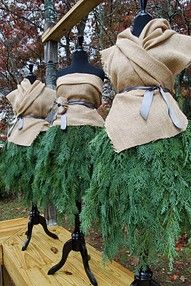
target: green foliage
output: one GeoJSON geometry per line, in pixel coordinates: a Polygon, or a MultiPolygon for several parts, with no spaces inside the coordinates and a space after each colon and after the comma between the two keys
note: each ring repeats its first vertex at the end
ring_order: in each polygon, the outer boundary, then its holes
{"type": "Polygon", "coordinates": [[[0,141],[0,197],[4,195],[5,190],[5,186],[3,182],[3,173],[1,171],[1,166],[3,162],[3,158],[4,144],[6,144],[2,141],[0,141]]]}
{"type": "Polygon", "coordinates": [[[118,154],[114,152],[110,141],[105,131],[100,132],[91,143],[91,151],[94,162],[93,175],[90,189],[86,192],[84,200],[84,207],[81,215],[83,231],[87,231],[94,223],[98,223],[104,240],[104,252],[105,256],[111,259],[123,248],[127,247],[133,255],[139,255],[141,265],[154,262],[158,255],[167,255],[171,267],[174,257],[176,256],[175,245],[177,238],[184,232],[190,233],[191,227],[191,132],[191,126],[189,126],[186,131],[173,138],[165,139],[154,142],[127,150],[118,154]]]}
{"type": "Polygon", "coordinates": [[[60,129],[60,125],[55,127],[51,127],[41,141],[40,151],[35,171],[35,178],[33,186],[34,190],[34,197],[41,205],[45,205],[47,200],[51,200],[56,206],[59,211],[67,215],[71,218],[76,212],[76,201],[79,200],[89,186],[90,182],[92,165],[90,159],[90,152],[88,148],[88,144],[95,136],[97,128],[89,126],[79,126],[69,127],[64,131],[60,129]]]}
{"type": "Polygon", "coordinates": [[[44,133],[41,133],[31,146],[28,147],[17,145],[13,143],[7,143],[3,152],[1,156],[0,172],[3,176],[1,177],[3,186],[5,186],[6,190],[12,193],[19,193],[19,192],[23,193],[25,199],[27,203],[31,202],[33,198],[32,193],[32,187],[31,185],[33,181],[35,168],[37,157],[39,153],[39,143],[44,135],[44,133]]]}

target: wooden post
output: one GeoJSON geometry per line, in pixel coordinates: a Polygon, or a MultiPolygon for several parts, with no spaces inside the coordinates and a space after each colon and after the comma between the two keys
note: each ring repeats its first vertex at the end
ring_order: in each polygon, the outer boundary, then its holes
{"type": "MultiPolygon", "coordinates": [[[[53,40],[50,40],[46,42],[44,46],[44,58],[46,65],[46,85],[51,88],[54,89],[55,89],[56,81],[56,68],[55,66],[58,61],[58,42],[53,40]]],[[[54,0],[45,0],[45,29],[52,27],[55,22],[56,18],[56,14],[54,6],[54,0]]]]}
{"type": "MultiPolygon", "coordinates": [[[[56,64],[58,61],[58,42],[53,40],[50,40],[45,43],[44,48],[44,60],[46,64],[46,86],[50,88],[55,89],[56,85],[56,64]]],[[[52,26],[55,22],[56,18],[56,14],[54,4],[54,0],[45,0],[45,29],[47,29],[52,26]]],[[[57,214],[56,209],[52,202],[48,202],[48,203],[45,210],[44,211],[44,215],[48,226],[49,225],[56,225],[57,223],[57,214]]]]}

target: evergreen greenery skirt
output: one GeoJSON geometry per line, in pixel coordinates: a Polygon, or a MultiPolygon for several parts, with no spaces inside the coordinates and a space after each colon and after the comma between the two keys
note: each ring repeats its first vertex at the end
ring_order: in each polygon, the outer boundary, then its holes
{"type": "Polygon", "coordinates": [[[155,261],[159,255],[167,255],[171,266],[176,253],[175,244],[180,235],[185,232],[191,234],[191,126],[189,126],[186,131],[172,138],[160,140],[147,144],[129,149],[118,154],[114,152],[110,141],[104,129],[99,133],[91,143],[91,153],[94,161],[92,179],[90,188],[86,193],[84,199],[84,207],[81,215],[83,231],[87,231],[92,226],[97,223],[101,231],[104,241],[104,254],[111,259],[123,249],[127,247],[133,255],[140,257],[140,264],[151,263],[155,261]]]}
{"type": "Polygon", "coordinates": [[[3,174],[2,183],[10,193],[22,193],[27,203],[31,203],[33,199],[32,183],[34,178],[34,173],[38,155],[40,151],[39,146],[40,148],[40,143],[45,133],[42,132],[33,143],[30,147],[17,145],[13,143],[7,142],[5,146],[1,155],[2,158],[0,166],[0,174],[3,174]]]}
{"type": "Polygon", "coordinates": [[[91,155],[88,147],[91,140],[95,137],[96,133],[100,128],[89,126],[70,126],[65,130],[61,130],[59,125],[50,128],[46,133],[41,142],[41,147],[35,171],[35,178],[33,186],[35,199],[43,205],[46,203],[46,200],[53,202],[57,208],[57,210],[65,214],[71,219],[77,211],[76,202],[80,200],[80,201],[86,190],[89,188],[92,170],[91,155]]]}

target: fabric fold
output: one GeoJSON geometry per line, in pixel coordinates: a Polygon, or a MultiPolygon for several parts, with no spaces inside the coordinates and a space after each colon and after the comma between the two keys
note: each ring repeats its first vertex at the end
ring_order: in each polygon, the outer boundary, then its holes
{"type": "Polygon", "coordinates": [[[28,79],[24,79],[21,83],[16,89],[7,95],[7,97],[11,104],[14,112],[16,116],[16,121],[9,133],[8,140],[10,142],[12,142],[18,145],[26,146],[30,146],[39,134],[41,131],[45,131],[49,128],[49,124],[46,120],[46,116],[53,106],[56,95],[55,91],[51,89],[46,87],[45,84],[37,80],[33,83],[32,85],[28,79]]]}

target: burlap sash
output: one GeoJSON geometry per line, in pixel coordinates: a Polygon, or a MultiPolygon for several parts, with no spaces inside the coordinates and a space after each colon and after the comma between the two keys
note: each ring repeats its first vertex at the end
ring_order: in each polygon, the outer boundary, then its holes
{"type": "Polygon", "coordinates": [[[140,110],[145,100],[146,103],[145,91],[140,89],[127,92],[117,93],[110,111],[105,123],[106,130],[117,152],[162,138],[167,138],[172,137],[185,130],[187,126],[188,122],[185,116],[180,109],[170,93],[160,93],[160,86],[173,91],[174,82],[176,75],[182,70],[190,64],[191,60],[191,37],[179,34],[171,30],[168,22],[163,19],[156,19],[149,22],[143,30],[139,38],[132,35],[130,29],[127,29],[118,35],[116,45],[101,52],[105,71],[109,76],[115,88],[119,92],[129,86],[157,86],[159,90],[155,90],[154,95],[147,102],[150,106],[146,118],[142,117],[140,110]]]}
{"type": "MultiPolygon", "coordinates": [[[[97,111],[97,109],[101,104],[101,94],[103,82],[99,77],[91,74],[79,73],[72,74],[68,74],[57,79],[57,98],[56,102],[62,104],[67,104],[68,106],[66,114],[66,125],[69,126],[88,125],[93,126],[104,127],[104,121],[97,111]],[[77,101],[83,101],[88,104],[81,104],[77,101]],[[73,104],[71,103],[73,100],[73,104]]],[[[52,125],[61,125],[61,116],[63,112],[63,108],[62,106],[58,109],[57,118],[52,125]]]]}
{"type": "Polygon", "coordinates": [[[16,116],[16,121],[14,125],[9,132],[8,141],[14,143],[18,145],[26,146],[30,146],[41,131],[45,131],[48,129],[49,125],[45,119],[49,111],[52,107],[55,99],[56,94],[54,90],[47,88],[41,81],[37,80],[31,85],[28,79],[24,79],[18,87],[14,91],[7,95],[7,97],[11,104],[13,108],[14,112],[16,116]]]}

